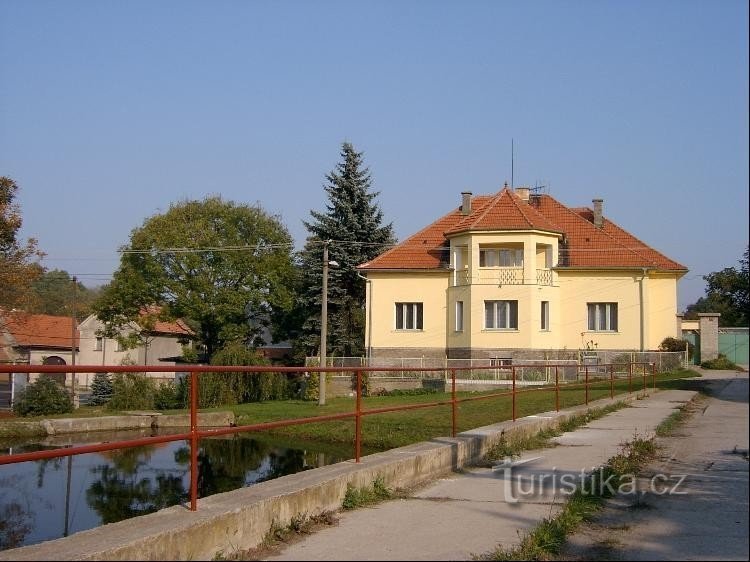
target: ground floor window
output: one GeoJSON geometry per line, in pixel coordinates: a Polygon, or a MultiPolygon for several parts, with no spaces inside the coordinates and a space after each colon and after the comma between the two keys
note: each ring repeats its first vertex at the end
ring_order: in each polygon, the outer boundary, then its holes
{"type": "Polygon", "coordinates": [[[423,303],[396,303],[395,308],[395,325],[397,330],[423,330],[423,303]]]}
{"type": "Polygon", "coordinates": [[[588,331],[618,331],[618,307],[617,303],[587,303],[588,317],[588,331]]]}
{"type": "Polygon", "coordinates": [[[485,329],[518,329],[518,301],[512,300],[494,300],[492,301],[485,301],[485,329]]]}

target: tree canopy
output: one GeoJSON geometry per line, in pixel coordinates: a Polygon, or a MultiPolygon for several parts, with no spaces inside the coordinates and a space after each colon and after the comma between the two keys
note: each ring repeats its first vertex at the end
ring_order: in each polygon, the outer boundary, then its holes
{"type": "MultiPolygon", "coordinates": [[[[50,271],[43,271],[39,277],[32,283],[32,290],[34,298],[28,310],[33,313],[55,315],[70,315],[73,302],[73,278],[67,271],[55,269],[50,271]]],[[[76,280],[76,292],[75,296],[76,316],[79,320],[90,314],[92,304],[101,292],[102,288],[89,288],[83,285],[80,281],[76,280]]]]}
{"type": "Polygon", "coordinates": [[[328,287],[329,315],[329,346],[333,354],[349,356],[362,355],[364,351],[365,301],[365,283],[357,274],[356,266],[373,259],[395,241],[391,224],[383,224],[383,213],[375,199],[379,193],[371,191],[372,181],[369,169],[364,166],[362,152],[357,152],[351,143],[344,142],[340,153],[341,159],[334,170],[326,176],[327,184],[324,188],[328,196],[326,212],[311,211],[312,220],[304,223],[309,235],[301,255],[303,282],[302,306],[306,308],[305,321],[298,342],[308,354],[314,353],[319,344],[322,285],[322,259],[324,242],[329,241],[329,259],[338,262],[339,267],[330,269],[328,287]]]}
{"type": "Polygon", "coordinates": [[[703,277],[707,284],[705,296],[686,308],[686,318],[695,318],[699,312],[717,312],[721,314],[719,321],[721,326],[749,326],[748,309],[750,305],[750,276],[748,268],[749,255],[748,246],[739,262],[741,268],[730,267],[708,274],[703,277]]]}
{"type": "Polygon", "coordinates": [[[293,300],[291,284],[294,274],[291,237],[278,217],[271,216],[258,206],[240,205],[214,196],[200,200],[189,200],[172,205],[168,211],[148,218],[142,226],[132,231],[129,244],[123,247],[120,267],[94,308],[105,325],[115,328],[154,316],[141,314],[143,310],[157,311],[158,319],[171,320],[182,318],[193,328],[208,360],[219,349],[230,342],[257,343],[256,338],[273,317],[290,308],[293,300]]]}
{"type": "Polygon", "coordinates": [[[18,189],[16,182],[10,178],[2,176],[0,180],[0,308],[9,309],[17,308],[22,309],[28,309],[33,298],[32,284],[43,271],[38,262],[44,255],[37,247],[37,241],[31,237],[24,242],[18,239],[18,233],[22,225],[22,219],[19,206],[14,202],[18,189]]]}

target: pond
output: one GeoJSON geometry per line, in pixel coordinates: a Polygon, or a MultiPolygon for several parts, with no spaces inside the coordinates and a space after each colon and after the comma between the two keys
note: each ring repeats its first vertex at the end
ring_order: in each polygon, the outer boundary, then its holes
{"type": "MultiPolygon", "coordinates": [[[[189,502],[190,478],[190,450],[188,440],[46,460],[0,466],[0,550],[47,541],[106,524],[149,513],[174,505],[189,502]]],[[[201,439],[199,455],[199,498],[306,470],[353,458],[352,447],[291,440],[256,434],[240,435],[201,439]]],[[[12,454],[98,442],[132,439],[166,433],[147,430],[104,433],[78,434],[37,443],[16,444],[0,443],[0,455],[12,454]]]]}

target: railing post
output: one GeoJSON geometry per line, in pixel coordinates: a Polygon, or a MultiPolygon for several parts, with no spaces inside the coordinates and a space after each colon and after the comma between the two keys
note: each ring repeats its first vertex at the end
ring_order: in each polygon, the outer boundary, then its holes
{"type": "Polygon", "coordinates": [[[190,415],[191,437],[191,472],[190,493],[191,511],[197,511],[198,485],[198,438],[197,434],[198,428],[197,416],[198,404],[198,379],[197,372],[193,371],[190,375],[191,376],[190,395],[190,415]]]}
{"type": "Polygon", "coordinates": [[[585,365],[585,384],[584,382],[585,390],[585,404],[588,405],[589,399],[589,376],[588,365],[585,365]]]}
{"type": "Polygon", "coordinates": [[[628,392],[632,394],[632,369],[633,365],[631,361],[628,366],[628,392]]]}
{"type": "Polygon", "coordinates": [[[452,396],[451,400],[452,406],[452,437],[456,438],[457,428],[457,412],[456,389],[456,369],[452,369],[451,372],[452,383],[451,392],[452,396]]]}
{"type": "Polygon", "coordinates": [[[654,390],[656,390],[656,367],[655,363],[652,363],[652,385],[654,390]]]}
{"type": "Polygon", "coordinates": [[[362,409],[361,405],[362,391],[362,372],[357,370],[356,375],[357,380],[356,385],[356,405],[355,428],[355,462],[359,464],[361,455],[361,417],[362,409]]]}
{"type": "Polygon", "coordinates": [[[512,421],[515,422],[516,420],[516,371],[515,366],[512,366],[512,421]]]}
{"type": "Polygon", "coordinates": [[[559,370],[557,365],[555,365],[555,401],[556,411],[560,412],[559,411],[560,409],[559,402],[559,370]]]}
{"type": "Polygon", "coordinates": [[[644,363],[642,366],[643,390],[644,394],[644,396],[647,390],[647,385],[646,376],[647,378],[646,371],[646,367],[644,363]]]}
{"type": "Polygon", "coordinates": [[[614,365],[610,364],[610,398],[613,399],[614,397],[614,375],[613,366],[614,365]]]}

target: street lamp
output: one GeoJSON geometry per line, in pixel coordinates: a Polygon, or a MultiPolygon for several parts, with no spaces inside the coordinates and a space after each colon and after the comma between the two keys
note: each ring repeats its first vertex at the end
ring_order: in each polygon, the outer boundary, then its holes
{"type": "MultiPolygon", "coordinates": [[[[321,325],[320,354],[319,366],[324,369],[326,365],[327,327],[327,309],[328,279],[328,272],[329,266],[334,267],[338,267],[339,263],[333,260],[329,260],[328,249],[329,240],[324,242],[323,253],[322,299],[321,325]]],[[[325,405],[326,383],[326,374],[324,370],[319,373],[319,405],[325,405]]]]}

